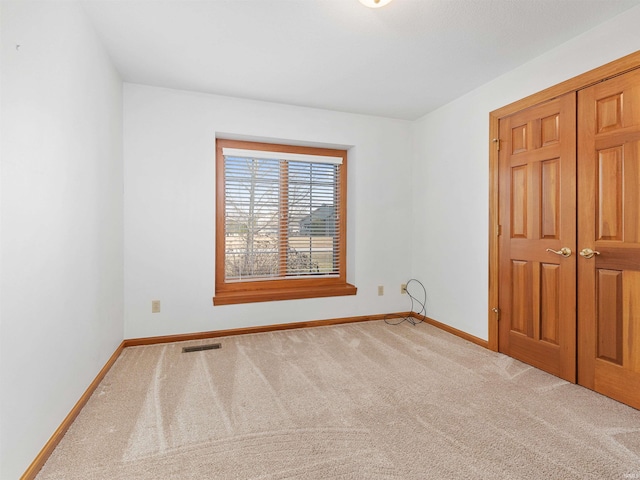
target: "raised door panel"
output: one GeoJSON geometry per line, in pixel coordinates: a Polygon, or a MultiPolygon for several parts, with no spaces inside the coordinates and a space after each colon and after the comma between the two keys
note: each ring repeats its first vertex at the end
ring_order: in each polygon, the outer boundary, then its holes
{"type": "Polygon", "coordinates": [[[597,240],[622,240],[623,235],[622,228],[622,216],[623,192],[622,183],[623,146],[618,146],[598,151],[597,201],[598,231],[597,240]]]}
{"type": "Polygon", "coordinates": [[[597,275],[597,357],[618,364],[622,364],[622,301],[623,297],[622,292],[622,272],[614,270],[598,269],[597,275]]]}
{"type": "Polygon", "coordinates": [[[556,345],[559,345],[560,311],[560,265],[543,263],[541,266],[541,273],[540,278],[541,282],[540,289],[540,340],[556,345]]]}
{"type": "Polygon", "coordinates": [[[528,226],[528,178],[526,165],[512,167],[511,174],[511,226],[512,224],[511,234],[512,238],[527,238],[528,226]]]}
{"type": "Polygon", "coordinates": [[[540,199],[541,209],[540,224],[541,238],[548,239],[558,239],[559,234],[560,204],[559,198],[560,188],[559,178],[560,178],[560,160],[556,158],[541,163],[541,170],[540,199]]]}
{"type": "Polygon", "coordinates": [[[531,290],[532,284],[532,266],[530,262],[514,260],[512,263],[512,282],[513,286],[512,303],[512,321],[511,330],[529,337],[533,337],[533,323],[531,290]]]}
{"type": "Polygon", "coordinates": [[[554,114],[549,116],[545,117],[540,120],[541,125],[540,134],[541,134],[540,143],[541,146],[546,146],[558,143],[560,140],[560,118],[559,114],[554,114]]]}

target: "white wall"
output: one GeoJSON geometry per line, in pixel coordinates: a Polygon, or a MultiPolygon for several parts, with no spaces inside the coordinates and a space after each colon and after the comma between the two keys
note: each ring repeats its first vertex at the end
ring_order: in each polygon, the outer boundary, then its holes
{"type": "Polygon", "coordinates": [[[2,2],[1,32],[2,96],[0,132],[2,138],[1,219],[1,277],[2,307],[0,379],[2,386],[0,416],[2,421],[0,462],[2,479],[19,478],[123,339],[122,111],[122,83],[78,6],[70,2],[2,2]]]}
{"type": "MultiPolygon", "coordinates": [[[[0,51],[0,275],[3,270],[2,261],[2,211],[2,165],[3,137],[1,129],[2,109],[3,102],[2,99],[2,81],[4,68],[3,67],[3,58],[1,50],[0,51]]],[[[3,356],[2,352],[3,348],[2,341],[0,339],[0,432],[4,431],[3,417],[2,413],[3,395],[4,388],[3,387],[2,366],[3,356]]],[[[1,278],[0,280],[0,336],[4,330],[2,326],[2,297],[1,278]]],[[[0,464],[1,464],[3,456],[3,437],[0,433],[0,464]]],[[[2,28],[3,9],[2,2],[0,2],[0,29],[2,28]]],[[[4,43],[0,32],[0,50],[4,43]]],[[[2,475],[2,468],[0,465],[0,476],[2,475]]]]}
{"type": "Polygon", "coordinates": [[[429,296],[427,314],[435,319],[481,338],[487,339],[488,279],[488,190],[489,112],[640,49],[640,6],[631,10],[477,89],[417,121],[413,126],[414,145],[413,186],[414,230],[414,248],[412,252],[413,275],[425,280],[429,296]]]}
{"type": "Polygon", "coordinates": [[[134,85],[125,84],[124,120],[125,236],[125,338],[216,330],[409,310],[408,297],[399,293],[400,283],[406,282],[410,272],[411,228],[411,139],[409,122],[134,85]],[[215,136],[220,133],[288,140],[300,142],[351,146],[348,163],[348,280],[359,288],[357,296],[285,301],[213,307],[214,278],[215,136]],[[162,312],[151,314],[152,299],[162,300],[162,312]],[[385,285],[386,293],[381,297],[377,296],[377,285],[385,285]]]}

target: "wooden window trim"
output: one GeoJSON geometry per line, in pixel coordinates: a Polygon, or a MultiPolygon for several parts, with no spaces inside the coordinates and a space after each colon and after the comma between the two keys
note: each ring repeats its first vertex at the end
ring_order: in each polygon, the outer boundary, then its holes
{"type": "MultiPolygon", "coordinates": [[[[213,301],[214,306],[222,305],[335,296],[353,295],[357,294],[357,288],[346,281],[346,236],[347,220],[346,216],[347,190],[347,152],[344,150],[286,145],[235,140],[216,139],[216,197],[215,294],[213,301]],[[340,206],[339,225],[340,232],[339,241],[338,275],[319,278],[309,278],[257,280],[225,283],[225,185],[223,148],[253,149],[279,152],[342,157],[343,161],[340,171],[339,185],[341,198],[340,206]]],[[[286,227],[281,224],[281,229],[286,227]]]]}

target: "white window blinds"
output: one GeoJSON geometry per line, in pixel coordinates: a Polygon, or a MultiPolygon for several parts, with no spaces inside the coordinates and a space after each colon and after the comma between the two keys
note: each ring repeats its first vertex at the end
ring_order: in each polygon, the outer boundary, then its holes
{"type": "Polygon", "coordinates": [[[267,280],[281,278],[306,278],[339,275],[340,241],[340,169],[343,158],[224,148],[225,220],[225,281],[267,280]]]}

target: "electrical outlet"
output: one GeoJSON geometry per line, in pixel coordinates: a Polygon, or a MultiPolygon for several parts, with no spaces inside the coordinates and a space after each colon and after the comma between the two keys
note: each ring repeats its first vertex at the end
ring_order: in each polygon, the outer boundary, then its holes
{"type": "Polygon", "coordinates": [[[401,284],[401,289],[400,287],[401,294],[407,294],[407,284],[405,283],[403,284],[401,284]]]}
{"type": "Polygon", "coordinates": [[[380,296],[384,295],[384,286],[380,285],[378,287],[378,296],[380,296]]]}
{"type": "Polygon", "coordinates": [[[152,300],[151,304],[151,309],[152,313],[160,313],[161,309],[161,307],[160,300],[152,300]]]}

